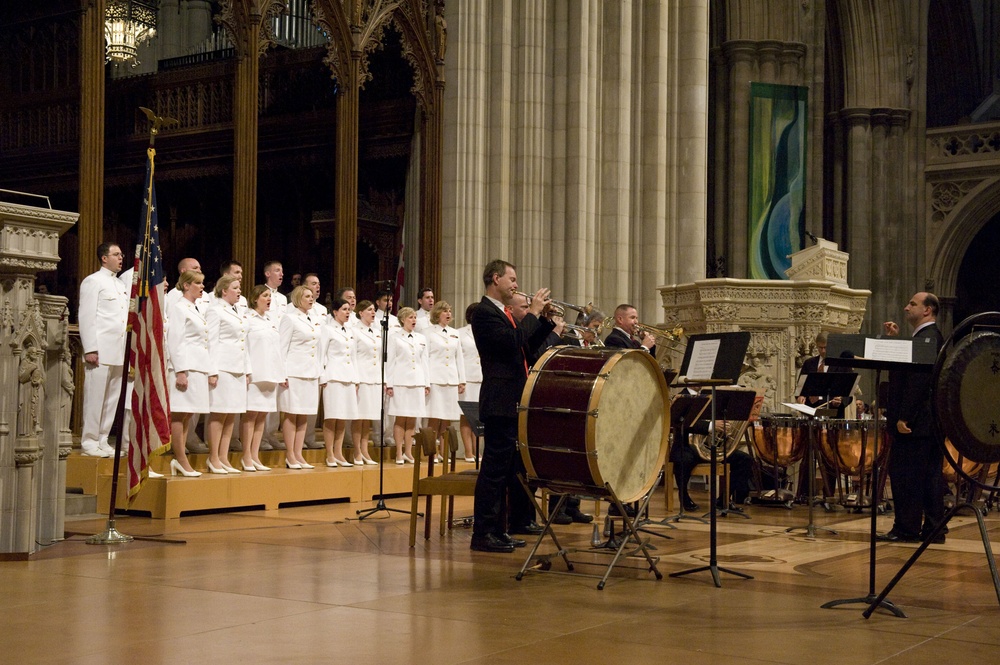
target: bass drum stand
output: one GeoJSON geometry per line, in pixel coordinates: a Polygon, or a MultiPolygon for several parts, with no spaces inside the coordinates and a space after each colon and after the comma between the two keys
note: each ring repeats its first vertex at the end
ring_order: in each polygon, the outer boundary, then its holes
{"type": "MultiPolygon", "coordinates": [[[[596,589],[603,590],[611,573],[623,556],[636,558],[640,552],[658,581],[664,577],[657,567],[659,558],[649,554],[649,542],[641,538],[635,519],[628,515],[624,505],[608,483],[603,487],[570,486],[539,480],[533,483],[561,495],[555,508],[549,512],[543,530],[532,547],[515,579],[521,581],[528,570],[561,574],[573,573],[575,569],[569,555],[578,551],[563,547],[551,527],[553,519],[558,515],[568,495],[575,494],[591,498],[606,499],[617,508],[623,521],[625,537],[618,540],[615,548],[593,549],[589,552],[614,554],[603,576],[583,573],[578,574],[600,578],[596,589]],[[539,556],[536,562],[531,564],[547,534],[551,539],[556,548],[555,552],[539,556]],[[567,572],[551,570],[551,560],[560,556],[567,566],[567,572]],[[625,548],[630,542],[637,545],[633,551],[626,553],[625,548]]],[[[534,493],[523,475],[519,474],[519,479],[539,515],[544,514],[534,493]]],[[[636,515],[641,514],[646,510],[654,489],[650,489],[641,500],[636,515]]],[[[580,565],[595,565],[580,561],[580,565]]]]}

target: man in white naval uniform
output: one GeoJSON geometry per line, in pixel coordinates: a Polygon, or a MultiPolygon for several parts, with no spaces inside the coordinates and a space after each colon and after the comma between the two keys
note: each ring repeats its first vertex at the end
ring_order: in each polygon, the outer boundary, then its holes
{"type": "Polygon", "coordinates": [[[420,290],[417,301],[419,306],[416,313],[417,318],[414,330],[418,332],[422,332],[427,328],[431,327],[429,315],[435,303],[435,296],[432,289],[425,287],[420,290]]]}
{"type": "MultiPolygon", "coordinates": [[[[263,271],[265,279],[265,284],[271,292],[270,312],[275,321],[279,321],[287,306],[288,298],[278,290],[283,281],[283,267],[281,261],[269,260],[264,264],[263,271]]],[[[277,449],[284,450],[286,445],[275,436],[279,426],[279,411],[267,414],[265,421],[265,427],[260,450],[266,450],[277,449]]]]}
{"type": "Polygon", "coordinates": [[[103,242],[96,250],[102,268],[81,281],[79,299],[79,328],[84,353],[85,369],[81,446],[85,455],[110,458],[114,452],[107,439],[114,421],[120,395],[125,349],[127,321],[131,290],[132,269],[118,277],[124,258],[119,245],[103,242]]]}
{"type": "MultiPolygon", "coordinates": [[[[241,290],[249,293],[252,289],[252,284],[248,289],[243,280],[243,268],[242,264],[234,259],[232,259],[221,264],[220,269],[220,277],[230,276],[241,281],[241,290]]],[[[238,311],[245,316],[248,305],[245,296],[241,294],[238,299],[237,304],[238,311]]],[[[214,293],[214,289],[210,291],[206,289],[205,293],[210,303],[214,304],[217,298],[214,293]]]]}
{"type": "MultiPolygon", "coordinates": [[[[313,321],[317,334],[321,335],[322,328],[326,323],[329,317],[328,309],[319,302],[321,286],[317,273],[308,273],[304,275],[302,284],[313,292],[315,300],[309,312],[309,316],[313,321]]],[[[313,413],[307,416],[306,430],[304,440],[304,445],[312,449],[325,447],[323,443],[316,440],[316,421],[318,414],[313,413]]]]}

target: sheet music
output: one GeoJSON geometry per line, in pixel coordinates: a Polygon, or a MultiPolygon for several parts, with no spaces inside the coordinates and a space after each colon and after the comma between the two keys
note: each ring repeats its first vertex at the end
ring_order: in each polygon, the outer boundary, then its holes
{"type": "Polygon", "coordinates": [[[791,402],[782,402],[781,404],[793,410],[804,414],[810,416],[814,416],[818,408],[811,407],[804,404],[795,403],[791,402]]]}
{"type": "Polygon", "coordinates": [[[866,359],[880,361],[912,363],[912,340],[906,339],[883,339],[867,338],[865,341],[865,350],[864,355],[866,359]]]}
{"type": "Polygon", "coordinates": [[[718,354],[721,344],[721,339],[712,339],[694,341],[687,373],[688,380],[709,380],[713,378],[713,374],[718,354]]]}

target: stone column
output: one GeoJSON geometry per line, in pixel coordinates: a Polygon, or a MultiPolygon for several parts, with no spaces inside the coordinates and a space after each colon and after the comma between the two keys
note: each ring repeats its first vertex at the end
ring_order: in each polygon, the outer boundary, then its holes
{"type": "Polygon", "coordinates": [[[356,277],[357,254],[358,168],[359,145],[358,136],[359,90],[361,51],[354,48],[347,59],[341,75],[336,104],[336,145],[335,194],[336,226],[334,234],[335,262],[333,274],[335,284],[353,284],[356,277]]]}
{"type": "Polygon", "coordinates": [[[725,102],[730,118],[728,135],[719,138],[729,143],[725,179],[730,184],[726,189],[728,218],[727,229],[728,240],[725,244],[726,274],[737,277],[747,276],[748,268],[748,246],[747,229],[749,225],[748,214],[748,176],[750,85],[754,72],[755,42],[740,40],[723,43],[722,49],[729,64],[729,97],[725,102]]]}
{"type": "Polygon", "coordinates": [[[245,275],[255,275],[257,224],[258,120],[259,67],[260,15],[243,25],[247,47],[238,57],[235,78],[233,107],[234,149],[232,244],[232,255],[243,264],[245,275]]]}
{"type": "Polygon", "coordinates": [[[97,260],[94,251],[103,239],[104,135],[105,107],[105,48],[104,27],[106,4],[105,0],[92,0],[85,3],[81,21],[80,56],[80,165],[78,207],[80,218],[78,229],[78,279],[82,278],[97,269],[97,260]]]}
{"type": "Polygon", "coordinates": [[[60,423],[52,419],[46,389],[51,385],[52,359],[67,350],[65,298],[51,296],[46,299],[33,293],[36,272],[55,269],[59,261],[58,250],[59,237],[79,220],[78,214],[0,202],[0,384],[6,387],[0,395],[0,553],[32,553],[41,539],[47,542],[61,536],[60,501],[64,501],[64,471],[60,471],[59,435],[49,441],[45,430],[60,427],[60,423]],[[38,530],[44,524],[44,535],[38,530]]]}
{"type": "Polygon", "coordinates": [[[71,363],[72,357],[69,347],[67,298],[63,296],[35,294],[44,324],[45,345],[44,370],[45,374],[43,412],[43,428],[39,435],[42,456],[37,466],[39,471],[37,528],[36,539],[42,546],[64,539],[66,475],[66,461],[72,448],[72,433],[68,426],[74,387],[71,363]]]}
{"type": "MultiPolygon", "coordinates": [[[[421,193],[420,198],[421,219],[419,282],[418,289],[425,285],[441,285],[442,247],[442,225],[441,221],[442,195],[441,165],[442,161],[442,108],[444,88],[444,79],[440,78],[435,82],[432,93],[433,107],[422,114],[424,119],[421,135],[420,170],[421,193]]],[[[461,308],[457,303],[452,306],[456,311],[461,308]]]]}

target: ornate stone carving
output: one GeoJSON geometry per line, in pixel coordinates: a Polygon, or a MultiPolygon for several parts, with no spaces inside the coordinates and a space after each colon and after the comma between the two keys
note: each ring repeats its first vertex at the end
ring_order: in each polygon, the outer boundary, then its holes
{"type": "Polygon", "coordinates": [[[933,183],[931,194],[931,221],[937,223],[945,221],[953,209],[967,196],[969,192],[982,182],[982,178],[973,180],[947,181],[933,183]]]}
{"type": "Polygon", "coordinates": [[[41,418],[41,412],[44,399],[44,385],[45,375],[43,365],[43,352],[41,348],[32,344],[22,349],[18,370],[18,381],[19,385],[18,398],[17,436],[24,437],[36,435],[42,431],[41,418]]]}

